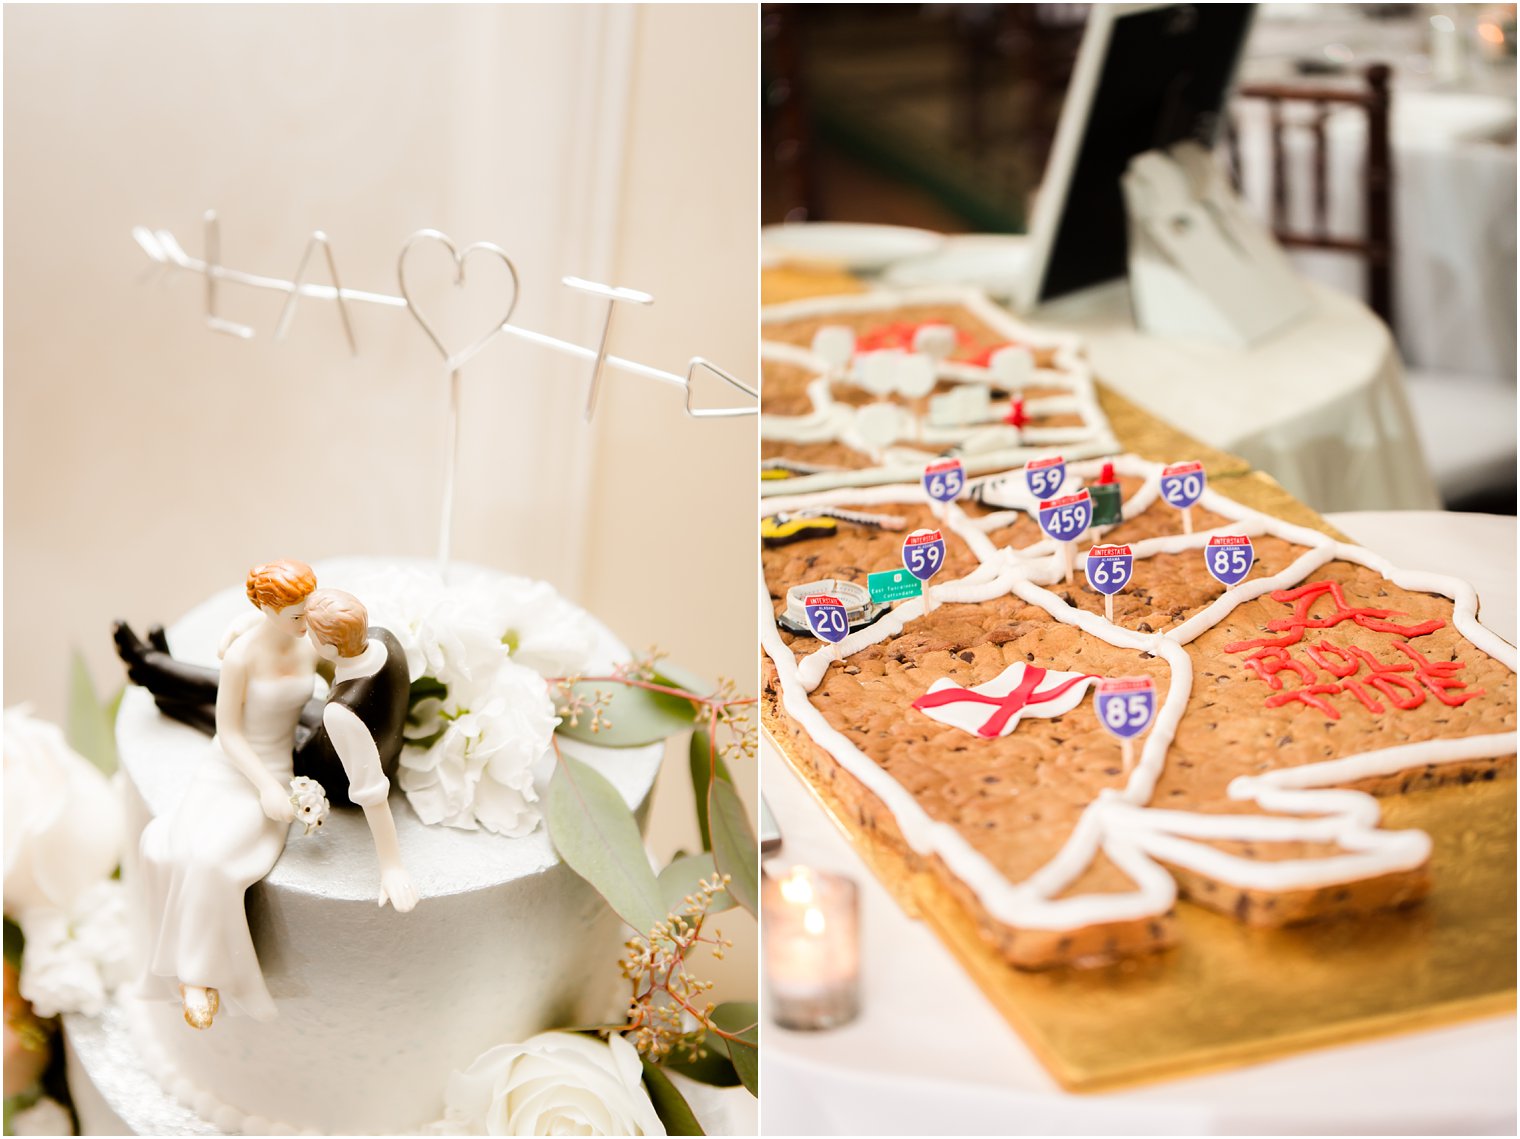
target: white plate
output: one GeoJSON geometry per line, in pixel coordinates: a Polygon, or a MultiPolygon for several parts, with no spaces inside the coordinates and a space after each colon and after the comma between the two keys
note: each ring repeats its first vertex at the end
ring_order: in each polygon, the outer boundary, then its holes
{"type": "Polygon", "coordinates": [[[926,230],[899,226],[853,223],[790,223],[762,227],[762,254],[767,258],[836,266],[857,272],[873,272],[906,258],[923,256],[937,249],[946,240],[942,235],[926,230]]]}
{"type": "Polygon", "coordinates": [[[884,283],[896,287],[908,287],[957,284],[979,287],[995,298],[1007,298],[1015,293],[1027,262],[1028,242],[1026,236],[979,234],[946,238],[939,249],[933,253],[894,264],[883,276],[884,283]]]}

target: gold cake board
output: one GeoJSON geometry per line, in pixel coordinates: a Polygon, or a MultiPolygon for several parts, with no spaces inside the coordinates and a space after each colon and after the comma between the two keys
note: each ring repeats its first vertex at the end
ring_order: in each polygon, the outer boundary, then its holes
{"type": "Polygon", "coordinates": [[[905,854],[836,810],[827,792],[798,759],[768,704],[762,712],[767,737],[875,875],[909,915],[925,921],[1056,1080],[1069,1091],[1092,1092],[1231,1067],[1382,1034],[1418,1030],[1515,1007],[1515,782],[1511,779],[1431,789],[1381,801],[1389,828],[1418,827],[1433,836],[1433,889],[1423,904],[1412,909],[1350,920],[1333,920],[1277,930],[1255,929],[1182,900],[1177,904],[1178,947],[1100,968],[1026,972],[1012,968],[981,934],[974,915],[929,871],[913,870],[905,854]]]}
{"type": "MultiPolygon", "coordinates": [[[[1334,920],[1277,930],[1254,929],[1182,900],[1177,905],[1178,947],[1093,970],[1017,971],[981,936],[975,917],[928,871],[914,869],[906,853],[837,811],[828,793],[794,752],[770,702],[762,706],[762,724],[772,743],[873,872],[910,916],[923,918],[1059,1083],[1070,1091],[1090,1092],[1216,1070],[1377,1035],[1417,1030],[1514,1009],[1516,989],[1516,788],[1513,778],[1441,787],[1379,800],[1389,829],[1419,828],[1433,838],[1431,895],[1414,909],[1350,920],[1334,920]]],[[[1200,460],[1214,488],[1244,505],[1345,540],[1345,536],[1244,459],[1202,444],[1099,382],[1098,399],[1123,450],[1153,461],[1200,460]]],[[[766,302],[847,290],[843,274],[820,289],[820,277],[781,269],[762,274],[766,302]]]]}

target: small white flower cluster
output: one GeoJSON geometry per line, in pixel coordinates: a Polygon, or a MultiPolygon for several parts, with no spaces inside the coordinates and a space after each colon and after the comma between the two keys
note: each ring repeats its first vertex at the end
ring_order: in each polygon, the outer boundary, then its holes
{"type": "Polygon", "coordinates": [[[50,908],[28,910],[19,920],[26,938],[18,992],[31,1003],[37,1015],[44,1018],[71,1011],[96,1016],[105,1008],[109,993],[130,977],[128,919],[122,882],[108,879],[94,884],[77,900],[71,912],[50,908]]]}
{"type": "Polygon", "coordinates": [[[516,838],[533,832],[542,820],[535,777],[547,774],[553,732],[558,721],[545,677],[579,673],[591,664],[597,636],[590,619],[543,582],[494,578],[447,585],[421,570],[388,570],[360,576],[343,585],[364,601],[372,624],[391,630],[406,650],[413,683],[427,677],[445,686],[442,693],[417,703],[407,727],[408,744],[401,757],[398,781],[424,823],[486,830],[516,838]]]}
{"type": "Polygon", "coordinates": [[[306,776],[297,776],[290,781],[291,802],[296,811],[296,820],[304,825],[305,829],[304,833],[308,835],[323,825],[330,811],[330,805],[323,787],[318,781],[306,776]]]}
{"type": "Polygon", "coordinates": [[[58,727],[32,717],[24,707],[4,712],[5,844],[4,871],[5,913],[19,925],[26,940],[18,989],[43,1018],[74,1010],[93,1015],[103,1010],[109,992],[125,979],[129,967],[126,911],[120,883],[109,878],[120,861],[125,825],[120,798],[105,775],[70,748],[58,727]]]}

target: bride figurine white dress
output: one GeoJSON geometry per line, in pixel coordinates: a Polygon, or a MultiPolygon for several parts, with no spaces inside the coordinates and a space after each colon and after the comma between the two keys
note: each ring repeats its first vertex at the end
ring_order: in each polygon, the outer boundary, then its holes
{"type": "Polygon", "coordinates": [[[178,997],[188,1024],[207,1029],[222,1005],[262,1021],[277,1015],[257,958],[246,917],[245,891],[268,874],[282,853],[295,812],[290,790],[295,731],[303,705],[313,696],[317,657],[306,637],[306,600],[317,584],[311,568],[300,562],[285,560],[256,567],[248,576],[247,595],[264,617],[225,648],[215,713],[217,732],[205,760],[176,807],[148,824],[141,837],[140,861],[149,937],[143,993],[178,997]]]}

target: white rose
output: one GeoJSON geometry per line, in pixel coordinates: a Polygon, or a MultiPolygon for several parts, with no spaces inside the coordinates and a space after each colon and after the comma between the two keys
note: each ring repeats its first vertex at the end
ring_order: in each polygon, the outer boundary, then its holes
{"type": "Polygon", "coordinates": [[[86,890],[111,874],[121,860],[125,829],[122,805],[107,776],[68,746],[61,731],[54,725],[32,718],[24,708],[6,710],[3,717],[4,809],[4,910],[18,920],[31,908],[50,908],[72,913],[86,890]]]}
{"type": "Polygon", "coordinates": [[[434,1134],[515,1136],[568,1134],[591,1135],[662,1136],[667,1134],[642,1085],[642,1065],[634,1047],[616,1034],[607,1043],[586,1035],[546,1031],[521,1044],[498,1046],[482,1054],[467,1070],[451,1075],[447,1091],[445,1119],[430,1129],[434,1134]]]}

